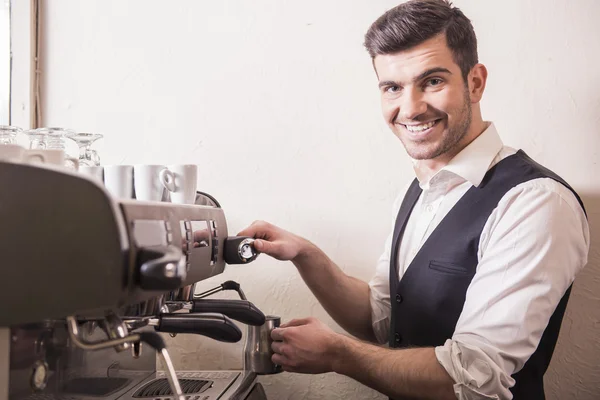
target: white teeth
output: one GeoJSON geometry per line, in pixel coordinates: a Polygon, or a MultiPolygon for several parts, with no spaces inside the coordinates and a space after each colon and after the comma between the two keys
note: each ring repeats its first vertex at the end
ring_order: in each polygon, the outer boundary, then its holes
{"type": "Polygon", "coordinates": [[[408,130],[411,132],[420,132],[430,128],[435,124],[435,121],[428,122],[430,123],[419,125],[406,125],[407,130],[408,130]]]}

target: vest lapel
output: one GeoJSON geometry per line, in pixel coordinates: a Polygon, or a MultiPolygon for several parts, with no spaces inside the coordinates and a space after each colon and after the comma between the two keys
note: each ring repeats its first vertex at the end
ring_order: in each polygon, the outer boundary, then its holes
{"type": "Polygon", "coordinates": [[[422,191],[418,184],[418,180],[414,179],[405,196],[401,205],[396,221],[393,236],[392,247],[390,255],[390,271],[389,282],[391,306],[390,327],[390,334],[389,347],[397,347],[397,344],[393,340],[395,331],[396,321],[396,303],[393,299],[396,293],[399,282],[398,261],[398,253],[400,241],[404,232],[408,219],[422,191]]]}
{"type": "Polygon", "coordinates": [[[414,179],[405,196],[399,211],[396,221],[394,230],[391,254],[390,255],[391,269],[395,274],[395,280],[398,281],[398,256],[399,246],[409,217],[422,191],[418,184],[418,180],[414,179]]]}

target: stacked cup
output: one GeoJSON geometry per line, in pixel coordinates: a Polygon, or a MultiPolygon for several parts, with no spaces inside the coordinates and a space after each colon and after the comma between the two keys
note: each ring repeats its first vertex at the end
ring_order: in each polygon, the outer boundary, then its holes
{"type": "Polygon", "coordinates": [[[63,151],[54,149],[36,149],[30,150],[16,144],[5,144],[0,146],[0,161],[21,164],[36,164],[39,166],[47,166],[60,167],[64,166],[65,160],[65,155],[63,151]]]}
{"type": "Polygon", "coordinates": [[[80,173],[84,174],[91,178],[103,183],[110,194],[117,198],[126,199],[134,198],[138,200],[155,202],[166,201],[170,198],[170,202],[180,204],[195,204],[197,181],[197,165],[171,165],[167,166],[161,165],[108,165],[106,166],[80,166],[80,173]]]}
{"type": "Polygon", "coordinates": [[[161,201],[164,197],[165,189],[170,196],[170,202],[180,204],[194,204],[195,200],[197,183],[197,165],[171,165],[167,166],[159,165],[136,165],[134,168],[134,187],[137,200],[150,201],[161,201]]]}
{"type": "Polygon", "coordinates": [[[15,126],[6,126],[2,125],[0,128],[0,161],[5,162],[24,164],[36,164],[39,166],[60,166],[64,165],[65,159],[65,155],[63,151],[55,149],[28,149],[18,144],[18,136],[23,134],[23,130],[15,126]]]}

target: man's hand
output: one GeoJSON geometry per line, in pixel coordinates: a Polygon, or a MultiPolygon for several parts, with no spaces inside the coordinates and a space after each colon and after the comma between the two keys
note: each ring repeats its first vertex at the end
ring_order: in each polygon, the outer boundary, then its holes
{"type": "Polygon", "coordinates": [[[258,252],[264,253],[282,261],[294,260],[299,255],[309,246],[309,242],[302,238],[276,226],[263,221],[255,221],[247,228],[238,233],[237,236],[246,236],[255,238],[254,246],[258,252]]]}
{"type": "Polygon", "coordinates": [[[437,360],[434,348],[389,349],[385,347],[372,345],[334,332],[314,317],[292,321],[272,331],[271,336],[274,341],[271,347],[275,353],[272,357],[273,362],[282,366],[283,370],[289,372],[316,374],[332,372],[348,376],[392,398],[447,399],[456,399],[453,388],[454,382],[446,371],[437,360]]]}
{"type": "Polygon", "coordinates": [[[284,371],[311,374],[317,374],[331,372],[343,345],[344,336],[334,332],[323,323],[314,318],[306,318],[291,321],[272,331],[271,336],[274,341],[271,347],[275,353],[272,357],[272,361],[276,364],[281,365],[284,371]]]}

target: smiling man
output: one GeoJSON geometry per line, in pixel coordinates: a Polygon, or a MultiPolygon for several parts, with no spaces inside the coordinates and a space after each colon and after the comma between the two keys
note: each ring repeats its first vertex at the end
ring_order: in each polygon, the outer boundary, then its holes
{"type": "Polygon", "coordinates": [[[412,0],[385,13],[369,29],[365,40],[379,83],[384,118],[414,161],[416,179],[401,193],[394,205],[395,224],[369,284],[347,275],[312,242],[260,220],[238,234],[256,237],[255,248],[280,260],[291,260],[328,313],[357,339],[335,333],[314,318],[294,320],[273,331],[273,360],[287,371],[305,373],[337,372],[351,377],[395,399],[406,398],[443,399],[545,399],[543,377],[552,356],[573,281],[588,260],[589,230],[583,205],[574,190],[556,174],[533,161],[525,153],[503,145],[493,123],[483,120],[479,104],[485,89],[487,69],[478,62],[476,38],[470,21],[462,12],[445,0],[412,0]]]}

